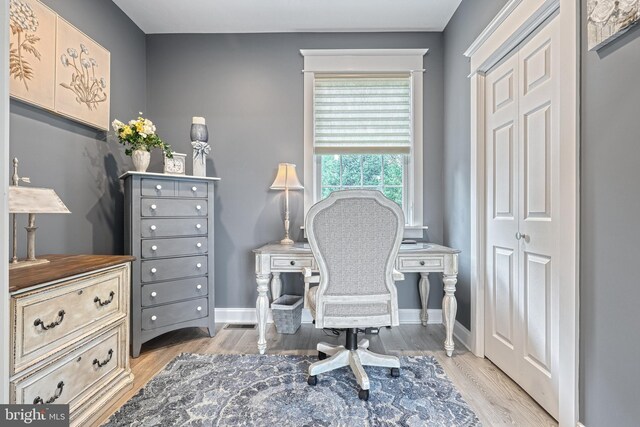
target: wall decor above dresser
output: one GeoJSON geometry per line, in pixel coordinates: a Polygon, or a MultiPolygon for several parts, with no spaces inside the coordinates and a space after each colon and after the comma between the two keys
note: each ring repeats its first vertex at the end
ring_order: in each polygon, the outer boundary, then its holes
{"type": "Polygon", "coordinates": [[[139,356],[142,344],[163,333],[187,327],[207,327],[211,336],[215,335],[214,259],[214,184],[220,178],[167,175],[156,173],[129,172],[121,176],[125,183],[125,252],[137,258],[132,265],[131,349],[133,357],[139,356]]]}

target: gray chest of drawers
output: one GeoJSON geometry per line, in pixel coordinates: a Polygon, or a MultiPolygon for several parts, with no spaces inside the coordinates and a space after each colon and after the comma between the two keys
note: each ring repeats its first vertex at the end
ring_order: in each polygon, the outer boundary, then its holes
{"type": "Polygon", "coordinates": [[[214,183],[220,178],[178,176],[150,173],[128,172],[121,177],[125,183],[125,252],[136,257],[132,265],[131,318],[131,341],[133,357],[137,357],[144,342],[169,331],[189,327],[207,327],[211,336],[215,334],[214,306],[214,183]]]}

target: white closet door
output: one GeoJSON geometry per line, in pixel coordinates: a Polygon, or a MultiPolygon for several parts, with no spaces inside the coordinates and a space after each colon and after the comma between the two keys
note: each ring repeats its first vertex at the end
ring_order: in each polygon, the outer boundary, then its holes
{"type": "Polygon", "coordinates": [[[559,146],[559,98],[556,23],[554,19],[486,76],[486,203],[486,235],[485,354],[499,367],[519,384],[554,417],[558,417],[558,342],[559,320],[558,238],[560,181],[559,146]]]}

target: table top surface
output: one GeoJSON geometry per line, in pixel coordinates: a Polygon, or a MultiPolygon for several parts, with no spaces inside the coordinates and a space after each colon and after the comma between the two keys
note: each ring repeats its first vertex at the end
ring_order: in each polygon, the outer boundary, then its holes
{"type": "MultiPolygon", "coordinates": [[[[297,242],[292,245],[284,245],[277,242],[275,243],[270,243],[252,251],[257,254],[296,254],[301,255],[310,254],[311,250],[309,244],[304,242],[297,242]]],[[[402,254],[409,254],[413,253],[420,254],[457,254],[461,252],[459,250],[436,244],[419,242],[414,244],[402,244],[399,252],[402,254]]]]}
{"type": "Polygon", "coordinates": [[[190,180],[217,181],[219,181],[222,179],[218,177],[210,177],[196,176],[179,174],[167,174],[163,173],[145,172],[129,171],[118,177],[121,179],[125,179],[130,176],[154,177],[155,178],[172,178],[190,180]]]}
{"type": "Polygon", "coordinates": [[[136,257],[128,256],[102,255],[45,255],[37,257],[40,259],[46,259],[51,262],[48,263],[22,267],[10,270],[9,275],[9,289],[10,293],[22,291],[31,287],[77,275],[133,261],[136,257]]]}

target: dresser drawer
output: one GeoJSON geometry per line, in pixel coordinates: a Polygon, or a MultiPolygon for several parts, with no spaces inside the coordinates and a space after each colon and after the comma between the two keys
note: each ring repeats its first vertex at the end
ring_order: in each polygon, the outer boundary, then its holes
{"type": "Polygon", "coordinates": [[[194,256],[187,257],[157,260],[141,261],[141,279],[144,283],[183,278],[206,275],[208,271],[207,256],[194,256]]]}
{"type": "Polygon", "coordinates": [[[202,297],[208,295],[208,277],[200,277],[159,283],[143,285],[141,288],[141,303],[143,307],[154,306],[154,305],[170,303],[198,297],[202,297]]]}
{"type": "Polygon", "coordinates": [[[26,376],[20,377],[11,382],[11,390],[15,404],[69,404],[71,413],[81,403],[85,400],[85,396],[94,394],[111,379],[127,368],[126,328],[124,322],[119,322],[115,326],[82,345],[72,352],[33,372],[26,376]]]}
{"type": "Polygon", "coordinates": [[[206,254],[208,251],[208,241],[207,237],[194,237],[192,238],[155,239],[143,240],[141,250],[142,258],[152,258],[176,256],[206,254]]]}
{"type": "Polygon", "coordinates": [[[166,180],[154,179],[141,179],[141,193],[143,196],[160,197],[171,197],[175,196],[175,182],[166,180]]]}
{"type": "Polygon", "coordinates": [[[421,256],[406,256],[400,255],[398,258],[398,270],[401,271],[417,272],[424,271],[431,271],[438,270],[443,268],[443,257],[439,256],[419,257],[421,256]]]}
{"type": "Polygon", "coordinates": [[[129,266],[122,267],[82,278],[68,281],[44,290],[39,290],[12,298],[11,306],[12,312],[12,326],[15,333],[15,339],[12,343],[13,369],[17,372],[61,347],[67,345],[84,334],[120,317],[126,316],[128,290],[123,287],[128,286],[129,266]]]}
{"type": "Polygon", "coordinates": [[[208,191],[208,184],[205,182],[197,182],[179,181],[178,186],[177,195],[180,197],[193,197],[202,198],[207,197],[208,191]]]}
{"type": "Polygon", "coordinates": [[[180,199],[141,199],[141,216],[146,217],[206,217],[208,209],[206,200],[180,199]]]}
{"type": "Polygon", "coordinates": [[[271,259],[271,268],[281,271],[287,270],[294,271],[298,271],[304,268],[316,269],[314,257],[289,257],[273,256],[271,259]]]}
{"type": "Polygon", "coordinates": [[[149,308],[142,309],[142,330],[150,330],[159,328],[208,316],[208,302],[207,298],[201,298],[199,299],[175,303],[149,308]]]}
{"type": "Polygon", "coordinates": [[[200,218],[190,219],[186,218],[176,219],[157,219],[142,219],[140,223],[141,233],[141,237],[146,238],[184,236],[195,236],[199,235],[206,236],[208,233],[208,226],[206,218],[200,218]]]}

